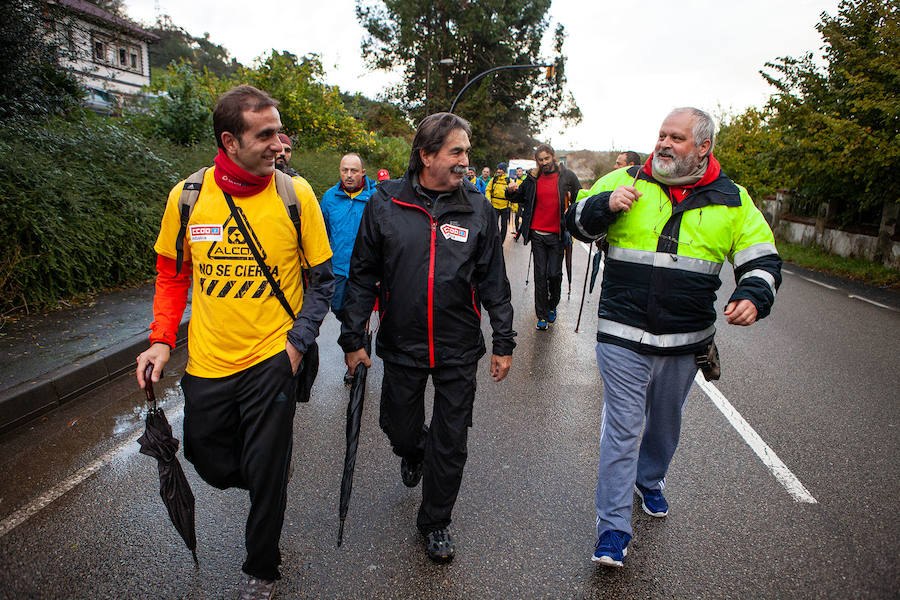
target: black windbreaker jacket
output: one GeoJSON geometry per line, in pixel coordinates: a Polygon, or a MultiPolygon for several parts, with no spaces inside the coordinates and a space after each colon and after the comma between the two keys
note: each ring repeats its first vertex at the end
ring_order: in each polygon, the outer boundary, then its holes
{"type": "Polygon", "coordinates": [[[476,362],[485,352],[480,310],[482,304],[488,311],[493,332],[493,354],[510,356],[515,345],[510,291],[499,235],[490,204],[469,181],[464,181],[461,189],[441,195],[435,203],[416,192],[408,173],[403,179],[382,182],[366,206],[352,253],[344,307],[345,317],[339,342],[345,353],[362,348],[366,324],[377,294],[381,319],[376,339],[376,354],[384,360],[421,368],[464,365],[476,362]]]}
{"type": "MultiPolygon", "coordinates": [[[[531,225],[533,217],[536,197],[537,178],[541,176],[540,167],[530,171],[516,191],[508,195],[509,200],[514,203],[518,203],[522,208],[523,217],[520,231],[523,238],[523,244],[527,244],[531,237],[531,225]]],[[[560,237],[566,232],[565,215],[568,205],[574,204],[578,193],[582,188],[577,176],[560,164],[559,167],[558,187],[560,214],[560,237]],[[566,193],[570,195],[566,204],[566,193]]]]}

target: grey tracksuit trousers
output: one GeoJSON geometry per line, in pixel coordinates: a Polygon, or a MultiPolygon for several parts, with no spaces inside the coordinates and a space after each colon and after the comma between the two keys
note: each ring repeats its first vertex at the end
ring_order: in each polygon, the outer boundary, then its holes
{"type": "Polygon", "coordinates": [[[679,440],[682,410],[697,369],[693,354],[669,356],[641,354],[613,344],[598,343],[596,349],[597,361],[604,388],[597,489],[595,498],[598,535],[608,529],[623,531],[631,536],[632,496],[635,481],[646,488],[661,490],[665,484],[665,476],[679,440]],[[639,440],[643,424],[644,436],[639,440]]]}

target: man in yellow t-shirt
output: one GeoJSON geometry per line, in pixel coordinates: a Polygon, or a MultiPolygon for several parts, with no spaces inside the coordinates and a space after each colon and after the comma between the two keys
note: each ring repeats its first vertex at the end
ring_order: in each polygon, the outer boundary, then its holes
{"type": "Polygon", "coordinates": [[[279,576],[279,542],[284,514],[292,446],[297,374],[302,357],[317,336],[333,290],[332,255],[319,205],[308,183],[299,177],[290,180],[299,203],[301,225],[298,232],[276,190],[274,164],[283,147],[278,135],[281,123],[276,100],[257,89],[243,84],[225,93],[218,101],[212,118],[219,150],[214,167],[206,171],[182,241],[182,257],[176,249],[181,227],[179,200],[186,182],[175,185],[169,196],[156,246],[158,273],[149,348],[138,357],[137,379],[143,388],[146,364],[153,363],[152,380],[157,381],[175,343],[175,334],[186,304],[188,288],[193,285],[186,372],[181,382],[185,397],[184,454],[204,480],[218,489],[238,487],[249,491],[251,500],[246,532],[247,555],[240,584],[242,592],[269,597],[279,576]],[[288,303],[291,314],[278,298],[239,227],[238,218],[288,303]],[[307,290],[303,289],[302,266],[309,268],[307,290]]]}

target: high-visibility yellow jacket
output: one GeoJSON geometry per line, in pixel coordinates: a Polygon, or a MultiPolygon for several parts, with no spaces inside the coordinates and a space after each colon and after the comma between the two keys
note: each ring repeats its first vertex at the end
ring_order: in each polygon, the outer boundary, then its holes
{"type": "Polygon", "coordinates": [[[613,171],[597,181],[591,189],[580,193],[566,215],[566,227],[576,238],[586,241],[598,239],[605,233],[609,248],[606,258],[599,306],[598,341],[617,344],[643,353],[662,354],[694,353],[704,347],[714,335],[716,315],[714,304],[720,283],[719,272],[726,259],[733,263],[737,286],[729,301],[750,300],[757,307],[759,319],[768,315],[781,282],[781,264],[770,228],[744,188],[734,183],[723,173],[707,185],[691,189],[688,195],[674,206],[667,188],[642,170],[634,185],[642,194],[629,211],[614,213],[609,208],[610,195],[618,186],[631,185],[640,166],[613,171]]]}
{"type": "Polygon", "coordinates": [[[510,204],[506,198],[506,190],[509,184],[509,178],[505,175],[491,177],[489,181],[485,192],[485,196],[490,202],[494,208],[501,209],[509,208],[510,204]]]}

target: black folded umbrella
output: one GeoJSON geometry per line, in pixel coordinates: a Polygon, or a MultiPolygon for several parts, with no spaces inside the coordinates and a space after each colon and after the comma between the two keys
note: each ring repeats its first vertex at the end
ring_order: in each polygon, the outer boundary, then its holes
{"type": "Polygon", "coordinates": [[[589,293],[592,293],[594,288],[597,276],[600,270],[600,266],[602,254],[599,250],[594,256],[592,260],[592,267],[590,279],[589,293]]]}
{"type": "Polygon", "coordinates": [[[150,377],[154,365],[149,364],[145,372],[145,391],[147,400],[153,404],[146,416],[146,426],[144,434],[137,440],[141,447],[139,452],[157,459],[160,482],[160,495],[167,510],[171,521],[192,553],[196,565],[198,561],[196,551],[197,543],[195,527],[195,499],[181,465],[176,456],[179,441],[173,437],[171,427],[162,409],[157,407],[150,377]]]}
{"type": "MultiPolygon", "coordinates": [[[[346,432],[346,451],[341,486],[339,509],[340,524],[337,545],[341,546],[343,538],[344,525],[348,513],[357,453],[366,383],[367,367],[361,363],[356,366],[353,377],[353,382],[350,389],[347,411],[346,432]]],[[[364,346],[367,354],[371,355],[371,333],[367,333],[364,342],[364,346]]]]}
{"type": "Polygon", "coordinates": [[[567,275],[568,289],[567,297],[571,297],[572,273],[572,260],[573,248],[571,234],[565,233],[566,242],[564,249],[565,254],[564,254],[566,274],[567,275]]]}
{"type": "Polygon", "coordinates": [[[305,403],[309,401],[311,396],[311,390],[317,376],[319,365],[319,351],[317,342],[313,341],[303,356],[297,375],[297,402],[305,403]]]}

